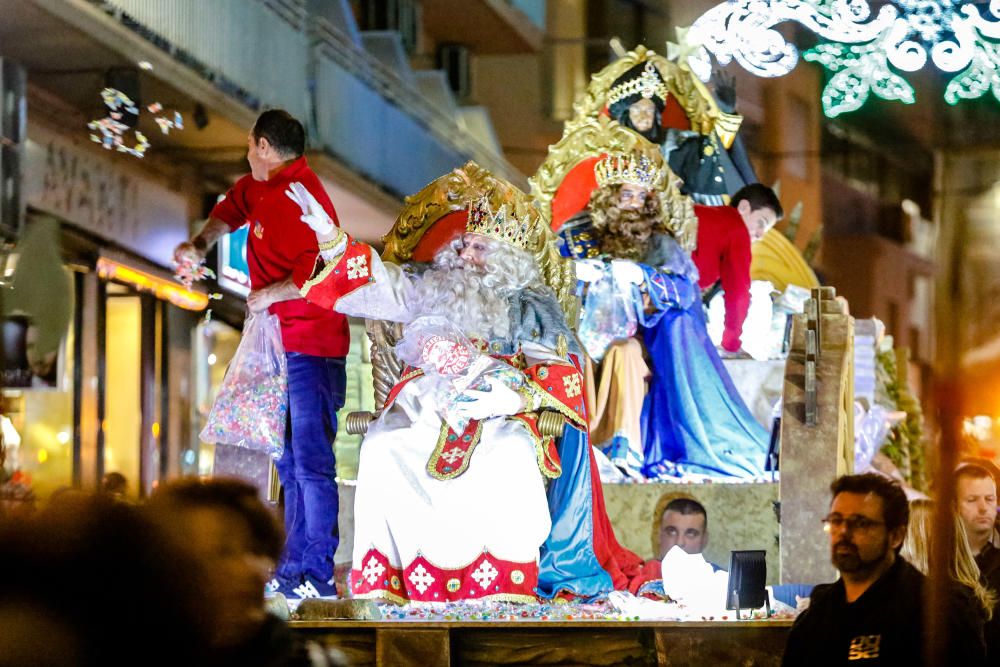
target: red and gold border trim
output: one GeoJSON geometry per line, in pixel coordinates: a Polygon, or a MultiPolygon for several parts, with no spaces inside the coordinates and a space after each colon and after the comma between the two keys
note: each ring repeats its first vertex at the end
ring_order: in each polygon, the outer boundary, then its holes
{"type": "Polygon", "coordinates": [[[444,568],[437,566],[420,554],[403,568],[393,566],[385,554],[372,547],[355,566],[351,575],[353,597],[381,599],[399,604],[411,601],[430,602],[447,602],[472,599],[519,602],[537,602],[536,588],[538,577],[538,565],[536,561],[526,562],[509,561],[497,558],[485,550],[468,565],[456,568],[444,568]]]}

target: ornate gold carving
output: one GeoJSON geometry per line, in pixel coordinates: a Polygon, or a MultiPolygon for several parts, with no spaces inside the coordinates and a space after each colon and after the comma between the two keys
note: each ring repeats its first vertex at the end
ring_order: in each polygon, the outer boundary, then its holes
{"type": "Polygon", "coordinates": [[[394,353],[395,346],[401,336],[401,324],[380,320],[366,320],[366,331],[371,342],[370,357],[373,368],[373,380],[376,407],[380,411],[393,387],[398,383],[402,372],[402,365],[394,353]]]}
{"type": "Polygon", "coordinates": [[[519,219],[534,224],[538,216],[529,199],[516,187],[492,175],[489,171],[472,161],[434,180],[418,192],[405,198],[404,206],[392,229],[382,238],[386,248],[382,254],[383,260],[398,263],[410,261],[413,252],[424,232],[442,217],[454,211],[465,209],[484,197],[494,211],[506,206],[508,213],[519,219]]]}
{"type": "Polygon", "coordinates": [[[678,180],[665,163],[658,147],[639,135],[605,116],[586,118],[568,123],[559,142],[550,147],[548,155],[534,176],[529,179],[532,195],[538,202],[547,227],[551,225],[552,200],[567,174],[583,160],[608,154],[628,154],[635,158],[645,157],[660,177],[653,187],[660,198],[665,227],[674,235],[685,250],[692,251],[696,244],[697,224],[691,199],[681,194],[677,186],[678,180]]]}
{"type": "Polygon", "coordinates": [[[722,112],[713,96],[692,71],[640,45],[592,76],[586,92],[574,103],[575,121],[597,117],[608,103],[609,92],[615,80],[635,65],[648,61],[656,67],[664,81],[668,90],[678,101],[684,110],[690,122],[692,130],[707,135],[717,130],[725,146],[730,147],[742,118],[738,115],[722,112]]]}
{"type": "MultiPolygon", "coordinates": [[[[539,204],[541,212],[547,223],[551,223],[551,204],[556,192],[569,171],[586,158],[600,156],[606,153],[618,153],[641,154],[653,161],[660,157],[658,148],[638,134],[631,131],[605,116],[570,121],[566,124],[562,138],[555,144],[549,147],[548,155],[538,170],[529,180],[532,195],[539,204]]],[[[662,157],[657,161],[662,165],[662,157]]]]}
{"type": "Polygon", "coordinates": [[[436,222],[450,212],[465,209],[481,199],[485,199],[494,212],[505,206],[508,214],[523,222],[527,222],[533,229],[534,247],[527,248],[536,258],[543,280],[555,293],[560,303],[570,316],[576,309],[576,298],[574,292],[576,280],[573,264],[560,255],[555,244],[555,237],[536,205],[529,196],[508,182],[492,175],[489,171],[471,161],[462,167],[440,177],[426,186],[419,192],[406,198],[404,207],[391,230],[383,238],[385,249],[382,255],[383,260],[398,263],[410,261],[422,235],[436,222]]]}

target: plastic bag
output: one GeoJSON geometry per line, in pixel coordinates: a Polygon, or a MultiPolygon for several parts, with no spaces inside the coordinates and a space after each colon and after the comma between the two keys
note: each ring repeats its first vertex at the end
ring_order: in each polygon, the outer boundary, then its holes
{"type": "Polygon", "coordinates": [[[615,281],[609,270],[600,280],[590,283],[583,307],[583,313],[578,330],[579,338],[590,357],[595,361],[603,359],[608,347],[616,340],[629,338],[637,332],[636,303],[640,301],[632,284],[621,284],[615,281]]]}
{"type": "Polygon", "coordinates": [[[438,414],[454,431],[462,432],[470,420],[461,414],[460,404],[475,399],[466,394],[469,390],[491,391],[487,377],[498,379],[509,388],[516,390],[525,384],[524,374],[507,364],[482,353],[449,319],[438,316],[423,316],[406,325],[402,339],[396,344],[396,356],[402,362],[424,371],[423,389],[434,394],[438,414]]]}
{"type": "Polygon", "coordinates": [[[287,395],[287,364],[281,338],[280,324],[277,316],[267,313],[251,314],[246,323],[241,340],[231,361],[200,438],[207,443],[233,445],[268,454],[277,460],[283,452],[288,404],[287,395]]]}

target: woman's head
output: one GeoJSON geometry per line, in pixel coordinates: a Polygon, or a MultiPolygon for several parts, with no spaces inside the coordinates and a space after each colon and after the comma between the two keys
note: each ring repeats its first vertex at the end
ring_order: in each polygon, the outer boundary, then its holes
{"type": "MultiPolygon", "coordinates": [[[[909,519],[906,536],[899,554],[924,574],[928,575],[930,571],[930,562],[934,539],[933,527],[934,504],[931,500],[919,499],[910,502],[909,519]]],[[[954,515],[952,523],[954,550],[948,564],[950,577],[973,591],[989,618],[997,599],[996,592],[984,587],[980,580],[980,571],[969,545],[965,529],[958,517],[954,515]]]]}

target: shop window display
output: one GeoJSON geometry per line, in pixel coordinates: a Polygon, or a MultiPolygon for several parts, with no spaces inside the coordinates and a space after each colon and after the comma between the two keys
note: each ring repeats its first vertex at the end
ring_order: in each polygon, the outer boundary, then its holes
{"type": "Polygon", "coordinates": [[[141,314],[140,297],[122,286],[109,282],[106,306],[105,373],[104,459],[102,468],[106,472],[118,472],[132,482],[131,489],[133,495],[139,492],[140,466],[140,444],[142,416],[140,390],[141,338],[140,334],[141,314]]]}
{"type": "Polygon", "coordinates": [[[39,358],[34,354],[33,343],[37,334],[30,318],[13,314],[3,318],[5,358],[3,399],[0,408],[6,453],[1,479],[6,481],[0,493],[21,496],[29,489],[36,499],[45,499],[58,489],[73,485],[73,332],[70,326],[56,352],[39,358]],[[14,488],[10,480],[15,480],[18,488],[14,488]]]}

